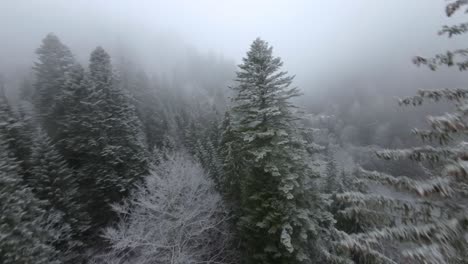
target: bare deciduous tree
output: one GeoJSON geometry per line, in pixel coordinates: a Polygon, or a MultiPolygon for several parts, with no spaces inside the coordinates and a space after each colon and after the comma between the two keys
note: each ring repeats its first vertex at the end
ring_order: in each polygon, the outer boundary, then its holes
{"type": "Polygon", "coordinates": [[[99,263],[152,263],[191,264],[200,263],[235,263],[234,256],[231,245],[232,237],[229,231],[228,217],[221,197],[216,191],[212,182],[198,164],[185,154],[181,153],[176,153],[170,155],[155,168],[142,184],[138,186],[131,196],[121,204],[112,206],[121,217],[116,227],[105,229],[104,236],[111,244],[111,250],[99,259],[99,263]]]}

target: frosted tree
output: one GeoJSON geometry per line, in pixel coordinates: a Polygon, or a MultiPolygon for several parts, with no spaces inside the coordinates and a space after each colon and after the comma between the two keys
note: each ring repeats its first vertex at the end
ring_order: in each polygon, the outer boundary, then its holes
{"type": "Polygon", "coordinates": [[[330,144],[327,149],[326,156],[326,178],[324,184],[324,192],[328,194],[338,193],[339,192],[343,191],[342,180],[341,175],[339,174],[336,162],[334,155],[333,146],[330,144]]]}
{"type": "Polygon", "coordinates": [[[56,118],[60,111],[60,106],[57,107],[55,98],[62,88],[66,78],[65,77],[66,73],[76,64],[76,62],[70,50],[60,41],[58,37],[51,33],[49,34],[43,39],[42,44],[37,50],[38,59],[33,68],[35,72],[35,81],[34,86],[35,90],[34,95],[34,101],[39,115],[43,125],[49,136],[55,139],[56,118]]]}
{"type": "Polygon", "coordinates": [[[354,170],[353,173],[348,173],[342,170],[341,175],[343,182],[343,191],[334,194],[330,206],[336,220],[335,228],[350,234],[362,232],[368,230],[377,226],[376,221],[385,221],[381,218],[369,218],[369,215],[366,210],[360,210],[361,207],[350,202],[346,202],[341,198],[345,197],[341,194],[351,192],[355,193],[360,192],[364,194],[368,194],[368,188],[366,188],[365,184],[358,184],[357,170],[354,170]]]}
{"type": "Polygon", "coordinates": [[[144,71],[136,69],[136,68],[129,60],[125,59],[119,63],[119,74],[120,84],[122,88],[128,91],[132,94],[131,104],[135,106],[138,117],[141,121],[147,144],[148,149],[150,152],[159,147],[162,147],[162,141],[165,131],[163,108],[161,95],[155,86],[148,77],[144,71]]]}
{"type": "Polygon", "coordinates": [[[129,97],[118,84],[112,68],[111,58],[103,48],[98,47],[91,53],[89,69],[89,80],[93,88],[88,100],[94,111],[89,121],[92,128],[92,146],[89,152],[90,160],[82,167],[82,171],[90,186],[89,200],[91,204],[90,210],[96,223],[105,223],[110,217],[107,204],[116,202],[126,195],[134,183],[148,171],[147,155],[143,141],[140,123],[133,107],[130,103],[129,97]]]}
{"type": "Polygon", "coordinates": [[[93,88],[93,84],[82,66],[76,62],[68,48],[53,34],[49,34],[43,41],[42,46],[36,51],[39,56],[39,60],[34,67],[36,77],[35,88],[36,89],[34,97],[37,109],[41,117],[43,126],[53,143],[55,143],[60,152],[73,168],[78,168],[87,162],[86,157],[86,153],[90,152],[90,147],[96,145],[96,141],[99,135],[97,127],[93,127],[91,116],[93,117],[98,113],[96,108],[90,97],[93,88]]]}
{"type": "Polygon", "coordinates": [[[23,119],[16,113],[3,92],[1,92],[1,86],[0,88],[0,133],[3,137],[5,146],[8,150],[10,157],[17,161],[19,166],[19,173],[23,179],[28,178],[29,162],[31,139],[30,131],[29,127],[23,119]]]}
{"type": "Polygon", "coordinates": [[[169,153],[160,163],[131,194],[123,203],[114,205],[114,209],[120,217],[116,227],[105,229],[104,236],[109,242],[111,250],[98,259],[102,259],[98,263],[162,263],[187,264],[194,263],[236,263],[237,256],[232,249],[232,235],[227,227],[228,218],[220,195],[216,190],[213,182],[199,165],[184,153],[169,153]]]}
{"type": "Polygon", "coordinates": [[[85,234],[89,220],[84,212],[95,198],[87,195],[94,192],[89,179],[96,176],[84,170],[97,160],[92,154],[92,150],[100,136],[99,129],[91,119],[97,112],[90,97],[93,86],[83,67],[76,62],[68,48],[60,42],[56,36],[49,34],[43,41],[42,46],[38,49],[39,61],[35,66],[36,79],[34,100],[42,122],[42,127],[46,130],[46,134],[39,133],[34,144],[34,157],[27,161],[33,163],[27,172],[37,174],[28,176],[28,183],[38,196],[48,201],[47,209],[56,210],[64,215],[63,221],[67,222],[73,231],[68,247],[75,248],[74,243],[80,243],[85,234]],[[83,193],[78,200],[78,192],[83,193]]]}
{"type": "Polygon", "coordinates": [[[89,218],[80,199],[78,180],[74,171],[70,169],[51,141],[43,131],[38,131],[35,137],[31,160],[30,177],[27,182],[33,192],[40,200],[44,201],[42,208],[49,212],[55,212],[61,215],[63,224],[70,226],[70,236],[64,241],[60,241],[59,246],[64,250],[70,251],[79,249],[83,245],[84,235],[89,226],[89,218]]]}
{"type": "Polygon", "coordinates": [[[214,142],[208,137],[203,137],[197,140],[195,146],[195,156],[204,169],[205,169],[210,177],[215,183],[217,190],[222,189],[220,180],[222,172],[222,162],[218,154],[218,149],[214,146],[214,142]]]}
{"type": "Polygon", "coordinates": [[[59,263],[58,258],[58,253],[52,244],[61,238],[60,233],[52,229],[59,227],[60,223],[48,217],[42,207],[42,202],[35,197],[29,188],[27,188],[21,183],[21,179],[17,173],[18,165],[8,154],[8,148],[5,147],[4,138],[0,135],[0,212],[0,262],[7,264],[36,264],[59,263]]]}
{"type": "MultiPolygon", "coordinates": [[[[430,58],[426,58],[418,56],[414,58],[414,63],[417,65],[425,65],[432,70],[437,70],[438,67],[443,66],[447,66],[449,67],[456,66],[459,70],[464,71],[468,69],[468,62],[466,59],[468,53],[468,49],[462,49],[447,51],[444,53],[438,54],[434,57],[430,58]]],[[[446,35],[450,38],[455,36],[464,34],[468,32],[468,23],[463,23],[452,25],[446,25],[439,31],[439,35],[446,35]]],[[[466,12],[467,1],[463,0],[449,0],[446,2],[450,2],[446,6],[445,12],[448,17],[451,17],[455,14],[461,10],[466,12]]]]}
{"type": "MultiPolygon", "coordinates": [[[[381,222],[379,228],[351,235],[345,235],[341,245],[354,253],[372,259],[374,263],[467,263],[468,231],[468,179],[467,163],[468,151],[466,139],[468,106],[468,89],[445,89],[443,90],[420,90],[416,96],[401,99],[399,104],[418,106],[429,101],[437,102],[446,101],[454,105],[454,111],[440,116],[428,116],[429,129],[414,129],[413,133],[421,138],[426,145],[417,148],[378,151],[377,154],[380,158],[388,160],[411,160],[416,162],[433,163],[435,169],[426,171],[425,175],[397,177],[383,173],[361,169],[359,178],[373,184],[377,184],[390,187],[397,191],[397,195],[371,193],[367,194],[347,192],[341,195],[341,199],[354,205],[354,210],[364,213],[369,220],[381,216],[388,221],[381,222]]],[[[415,63],[421,65],[425,64],[433,70],[442,65],[452,66],[456,65],[460,70],[466,70],[466,50],[456,50],[428,59],[420,57],[415,58],[415,63]]],[[[466,24],[451,26],[445,26],[440,33],[451,36],[466,32],[466,24]]],[[[447,5],[446,12],[449,17],[457,11],[467,7],[468,1],[452,1],[447,5]]]]}
{"type": "Polygon", "coordinates": [[[232,192],[239,192],[240,201],[236,201],[240,207],[238,226],[248,263],[311,263],[323,260],[324,255],[330,256],[321,241],[332,221],[330,213],[326,211],[324,202],[318,191],[315,181],[319,176],[312,171],[305,159],[308,155],[305,142],[296,122],[298,118],[294,112],[294,106],[290,99],[299,95],[298,89],[290,86],[294,78],[281,70],[283,64],[281,59],[273,56],[272,47],[266,42],[257,38],[252,44],[237,73],[237,84],[234,88],[233,106],[230,110],[232,131],[236,136],[231,139],[224,139],[225,150],[235,153],[237,166],[233,168],[225,167],[225,171],[240,168],[235,174],[239,189],[232,192]]]}
{"type": "Polygon", "coordinates": [[[88,162],[88,154],[96,143],[98,136],[97,127],[93,127],[92,121],[92,117],[96,114],[97,110],[90,98],[92,90],[92,84],[88,76],[82,66],[75,64],[65,75],[65,80],[61,89],[55,99],[55,104],[59,106],[61,110],[61,114],[56,118],[56,136],[53,141],[61,153],[73,168],[79,168],[88,162]]]}
{"type": "Polygon", "coordinates": [[[175,109],[176,113],[167,116],[169,123],[168,135],[175,144],[171,144],[173,149],[185,149],[196,158],[214,181],[218,189],[221,188],[220,184],[220,180],[222,172],[222,160],[219,152],[220,128],[216,109],[203,109],[188,102],[179,103],[179,109],[175,109]]]}
{"type": "MultiPolygon", "coordinates": [[[[222,133],[220,142],[219,151],[222,162],[222,176],[220,179],[220,188],[231,204],[229,205],[236,207],[240,207],[240,179],[239,174],[241,170],[239,157],[236,151],[240,148],[234,144],[239,143],[231,123],[232,118],[229,111],[226,111],[224,119],[221,128],[222,133]]],[[[237,210],[240,208],[232,208],[237,210]]]]}

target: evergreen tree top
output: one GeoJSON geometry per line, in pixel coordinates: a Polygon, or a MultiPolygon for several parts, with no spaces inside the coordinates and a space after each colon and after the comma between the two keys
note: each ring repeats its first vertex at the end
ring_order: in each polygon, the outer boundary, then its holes
{"type": "Polygon", "coordinates": [[[251,45],[250,49],[239,68],[236,80],[238,85],[232,88],[237,93],[233,100],[234,104],[233,113],[241,114],[243,120],[237,120],[248,127],[256,129],[269,123],[271,124],[276,123],[275,128],[284,128],[288,127],[287,123],[296,119],[290,110],[295,107],[288,99],[301,95],[296,87],[290,87],[295,76],[289,76],[287,72],[279,70],[283,64],[280,58],[273,56],[273,49],[267,42],[257,38],[251,45]]]}
{"type": "Polygon", "coordinates": [[[91,54],[89,67],[91,78],[95,81],[100,83],[107,84],[112,82],[113,74],[112,70],[111,57],[102,47],[98,46],[91,54]]]}
{"type": "MultiPolygon", "coordinates": [[[[256,38],[252,43],[250,47],[250,49],[247,53],[247,57],[243,58],[244,63],[250,61],[255,62],[253,63],[259,64],[268,62],[268,59],[272,59],[273,57],[273,47],[269,45],[269,43],[259,38],[256,38]]],[[[280,58],[276,58],[274,59],[280,60],[280,58]]]]}
{"type": "Polygon", "coordinates": [[[49,33],[42,41],[42,45],[35,51],[39,56],[39,63],[36,63],[35,70],[41,70],[37,67],[42,64],[46,64],[52,67],[61,67],[64,69],[74,63],[74,58],[72,53],[68,47],[62,43],[58,37],[52,33],[49,33]]]}
{"type": "Polygon", "coordinates": [[[38,52],[43,51],[49,49],[61,50],[66,51],[70,51],[60,40],[54,33],[50,33],[46,35],[46,37],[42,40],[42,44],[40,48],[38,48],[38,52]]]}
{"type": "MultiPolygon", "coordinates": [[[[246,57],[243,58],[243,64],[239,65],[241,71],[237,72],[237,81],[245,81],[245,79],[251,75],[250,77],[254,77],[261,78],[256,80],[258,85],[264,82],[269,82],[277,80],[282,79],[282,82],[277,84],[282,84],[289,86],[293,80],[294,76],[287,77],[283,79],[282,78],[286,76],[288,72],[283,72],[275,73],[284,65],[280,57],[273,57],[273,47],[269,45],[269,43],[259,38],[256,38],[251,45],[246,57]]],[[[247,80],[251,80],[250,78],[247,80]]]]}

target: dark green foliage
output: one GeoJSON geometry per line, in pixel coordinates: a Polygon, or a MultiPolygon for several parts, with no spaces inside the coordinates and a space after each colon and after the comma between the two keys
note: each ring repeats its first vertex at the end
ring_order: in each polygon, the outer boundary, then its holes
{"type": "Polygon", "coordinates": [[[6,147],[11,158],[18,162],[19,167],[18,167],[20,175],[24,179],[28,178],[29,168],[29,159],[31,152],[31,127],[25,119],[20,117],[12,108],[5,95],[0,95],[0,133],[2,136],[6,147]]]}
{"type": "Polygon", "coordinates": [[[229,178],[236,177],[238,189],[240,201],[233,201],[239,204],[240,211],[238,226],[248,263],[310,263],[321,259],[323,250],[318,242],[320,235],[320,226],[328,226],[331,222],[331,215],[325,211],[325,205],[316,188],[315,179],[319,176],[314,174],[304,159],[308,155],[306,145],[296,124],[297,117],[293,111],[294,107],[289,99],[299,95],[297,88],[290,88],[293,78],[281,71],[282,61],[272,55],[272,49],[264,40],[256,39],[253,43],[237,74],[237,85],[233,88],[235,93],[233,100],[234,105],[230,111],[232,118],[231,125],[225,124],[223,155],[225,159],[224,170],[229,178]],[[235,153],[236,165],[232,166],[226,158],[235,153]],[[226,130],[232,125],[232,131],[226,130]]]}
{"type": "Polygon", "coordinates": [[[128,65],[121,65],[120,73],[119,77],[120,81],[119,83],[122,89],[129,91],[132,94],[131,103],[135,107],[137,115],[142,124],[142,129],[145,136],[147,148],[151,152],[156,148],[162,148],[164,135],[167,129],[164,118],[160,95],[157,91],[156,87],[153,87],[146,73],[142,71],[137,71],[128,65]]]}
{"type": "Polygon", "coordinates": [[[68,165],[44,132],[40,131],[35,136],[31,160],[30,178],[27,182],[33,192],[39,199],[44,201],[42,209],[49,212],[56,212],[62,216],[61,220],[63,225],[67,225],[71,230],[69,236],[65,241],[57,241],[58,246],[61,250],[66,252],[79,249],[83,245],[84,237],[89,227],[90,220],[85,210],[86,209],[80,200],[78,181],[77,175],[68,166],[68,165]]]}
{"type": "Polygon", "coordinates": [[[339,174],[332,147],[333,146],[329,145],[327,151],[326,178],[324,187],[324,191],[327,195],[328,194],[338,193],[343,191],[342,179],[339,174]]]}
{"type": "MultiPolygon", "coordinates": [[[[43,205],[32,193],[30,189],[21,184],[20,178],[17,172],[19,166],[13,159],[9,158],[8,149],[4,144],[4,138],[0,136],[0,178],[0,253],[0,263],[9,264],[39,264],[60,263],[57,259],[58,253],[51,244],[56,240],[58,232],[53,230],[51,226],[54,222],[49,222],[44,210],[41,209],[43,205]]],[[[61,224],[57,223],[56,228],[61,224]]]]}
{"type": "MultiPolygon", "coordinates": [[[[71,175],[62,175],[64,182],[70,181],[69,194],[75,192],[80,193],[80,199],[72,202],[80,208],[86,208],[92,219],[94,228],[100,228],[112,218],[110,203],[116,202],[126,195],[133,185],[148,169],[147,153],[144,143],[144,136],[141,130],[141,125],[130,98],[123,90],[113,72],[110,56],[99,46],[91,55],[88,73],[75,61],[71,53],[54,35],[50,34],[44,40],[42,46],[38,49],[39,61],[34,68],[36,73],[35,94],[35,101],[43,126],[59,153],[43,155],[57,163],[59,158],[49,156],[60,155],[65,159],[55,166],[68,171],[71,175]],[[67,166],[72,167],[73,171],[68,170],[67,166]]],[[[70,223],[75,231],[83,229],[84,225],[70,223]]]]}
{"type": "MultiPolygon", "coordinates": [[[[374,208],[367,210],[360,210],[360,208],[353,206],[353,203],[339,198],[343,197],[343,192],[333,195],[332,199],[331,210],[337,222],[335,226],[336,228],[349,234],[363,232],[382,225],[386,222],[385,215],[381,215],[377,211],[371,211],[380,209],[378,208],[374,208]],[[371,213],[372,217],[369,217],[371,213]]],[[[352,173],[349,174],[342,171],[342,177],[344,185],[344,190],[347,192],[359,192],[367,194],[369,193],[367,186],[358,183],[359,175],[359,170],[355,169],[352,173]]]]}
{"type": "Polygon", "coordinates": [[[113,216],[109,203],[117,202],[126,195],[133,185],[148,169],[147,155],[140,123],[130,98],[122,89],[113,72],[109,55],[101,48],[97,48],[92,54],[88,72],[76,62],[70,50],[53,34],[48,34],[37,52],[39,58],[34,67],[35,76],[34,91],[31,96],[29,84],[25,82],[22,97],[28,101],[32,97],[40,124],[46,133],[33,134],[34,128],[25,115],[19,115],[13,111],[3,95],[0,99],[0,134],[3,136],[9,157],[18,162],[18,175],[22,181],[30,187],[33,194],[41,200],[40,209],[48,211],[50,216],[61,222],[61,225],[54,224],[54,228],[61,228],[60,237],[51,244],[64,253],[62,259],[67,262],[75,262],[82,258],[80,250],[99,241],[95,239],[99,234],[98,229],[109,223],[113,216]]]}
{"type": "Polygon", "coordinates": [[[221,179],[222,177],[222,160],[219,151],[219,142],[220,134],[218,121],[215,115],[209,123],[204,127],[197,126],[194,122],[191,122],[189,127],[186,131],[187,141],[186,139],[187,145],[186,146],[198,160],[209,176],[214,182],[217,189],[221,191],[222,187],[221,179]]]}
{"type": "Polygon", "coordinates": [[[222,162],[222,171],[223,175],[220,180],[221,190],[235,213],[235,215],[239,215],[240,203],[241,198],[240,195],[240,175],[242,170],[241,161],[239,154],[240,147],[236,145],[240,142],[236,135],[231,123],[232,118],[229,111],[226,111],[224,119],[221,128],[222,132],[219,150],[222,162]]]}
{"type": "Polygon", "coordinates": [[[219,153],[219,143],[221,135],[220,127],[216,110],[210,110],[206,113],[204,109],[197,108],[192,110],[189,106],[182,106],[169,120],[171,127],[168,133],[171,143],[169,144],[171,149],[182,149],[186,150],[197,159],[213,181],[218,189],[222,188],[220,183],[222,174],[222,159],[219,153]]]}
{"type": "Polygon", "coordinates": [[[96,144],[99,133],[98,128],[94,127],[92,122],[97,110],[90,98],[92,91],[92,84],[81,65],[74,65],[66,75],[66,80],[56,99],[56,103],[61,109],[61,115],[57,117],[56,124],[56,129],[57,133],[54,141],[61,153],[72,168],[79,168],[90,161],[89,153],[96,144]]]}
{"type": "Polygon", "coordinates": [[[34,100],[36,107],[44,128],[52,139],[55,140],[56,132],[56,122],[57,118],[61,113],[61,107],[56,105],[56,98],[63,86],[66,80],[66,75],[69,70],[77,64],[70,50],[53,34],[49,34],[43,39],[41,47],[37,49],[38,61],[34,64],[35,78],[35,89],[34,100]]]}
{"type": "Polygon", "coordinates": [[[100,46],[92,52],[90,59],[89,74],[92,91],[87,101],[92,105],[93,113],[89,118],[91,130],[91,142],[87,145],[91,147],[87,154],[88,160],[80,169],[81,177],[85,178],[82,191],[87,193],[90,204],[89,211],[92,215],[95,224],[99,226],[109,221],[111,214],[109,204],[118,201],[127,194],[137,180],[148,171],[148,162],[139,120],[127,94],[116,83],[109,55],[100,46]]]}
{"type": "Polygon", "coordinates": [[[214,145],[214,143],[208,138],[202,138],[201,140],[197,140],[195,147],[195,152],[194,154],[202,166],[206,171],[208,175],[214,182],[217,189],[221,189],[221,184],[220,180],[222,173],[222,165],[221,160],[218,154],[218,151],[214,145]]]}

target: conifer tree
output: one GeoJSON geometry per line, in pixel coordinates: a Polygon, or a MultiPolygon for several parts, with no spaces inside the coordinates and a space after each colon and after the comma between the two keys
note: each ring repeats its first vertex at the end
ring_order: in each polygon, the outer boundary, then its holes
{"type": "MultiPolygon", "coordinates": [[[[360,179],[394,189],[399,194],[394,196],[371,193],[349,192],[342,194],[339,198],[352,205],[344,210],[358,212],[367,219],[372,219],[378,224],[357,234],[343,234],[342,246],[351,252],[370,259],[375,263],[467,263],[468,257],[466,250],[468,246],[468,210],[466,201],[468,197],[467,164],[468,150],[466,141],[468,105],[468,89],[445,89],[441,90],[420,90],[416,96],[401,99],[399,104],[418,106],[429,101],[438,102],[445,101],[454,105],[454,111],[440,116],[428,116],[430,129],[414,129],[413,134],[420,137],[426,145],[416,148],[377,151],[377,156],[386,160],[408,160],[436,165],[425,175],[394,176],[385,173],[360,169],[360,179]],[[390,252],[385,243],[397,244],[396,250],[390,252]],[[379,217],[387,221],[375,221],[379,217]]],[[[456,66],[461,70],[467,70],[466,49],[438,55],[431,59],[416,57],[414,62],[419,65],[426,65],[434,71],[441,65],[456,66]]],[[[444,26],[440,33],[451,36],[466,33],[466,24],[451,26],[444,26]]],[[[467,7],[468,1],[452,1],[447,5],[446,14],[451,17],[456,11],[467,7]]]]}
{"type": "Polygon", "coordinates": [[[92,85],[84,70],[80,65],[76,64],[66,73],[64,82],[61,89],[56,97],[56,105],[60,105],[61,113],[56,120],[56,127],[57,133],[54,142],[60,152],[72,168],[79,168],[89,161],[88,152],[89,154],[91,146],[95,145],[97,134],[96,128],[92,127],[91,116],[96,115],[95,110],[90,99],[92,85]]]}
{"type": "Polygon", "coordinates": [[[321,237],[332,222],[331,215],[325,211],[325,204],[317,189],[315,182],[318,177],[304,160],[307,155],[305,143],[295,121],[298,119],[293,110],[295,108],[290,99],[299,95],[298,88],[290,88],[293,78],[279,69],[283,64],[281,59],[273,56],[271,45],[260,39],[256,39],[252,44],[237,73],[237,84],[233,89],[235,93],[231,111],[233,131],[236,135],[232,142],[225,139],[224,148],[230,144],[235,147],[237,162],[243,173],[237,172],[239,184],[240,202],[240,216],[238,224],[248,263],[310,263],[324,261],[323,257],[328,253],[320,241],[321,237]]]}
{"type": "Polygon", "coordinates": [[[8,156],[8,149],[4,144],[4,138],[0,136],[0,170],[0,245],[0,263],[9,264],[37,264],[60,263],[58,260],[58,253],[51,244],[58,238],[57,233],[52,229],[44,210],[42,208],[42,202],[37,199],[33,194],[30,189],[23,185],[17,172],[18,164],[8,156]]]}
{"type": "Polygon", "coordinates": [[[39,61],[34,68],[36,72],[36,88],[35,101],[37,109],[42,118],[42,126],[53,143],[56,144],[58,150],[72,168],[78,168],[89,161],[89,157],[90,147],[95,145],[96,135],[97,128],[94,128],[91,123],[90,116],[94,116],[95,109],[91,100],[90,96],[92,89],[92,84],[88,76],[82,66],[76,62],[67,47],[62,44],[55,35],[49,34],[43,41],[43,45],[38,49],[39,61]],[[40,110],[42,104],[46,110],[40,110]],[[50,115],[44,114],[48,111],[50,115]]]}
{"type": "Polygon", "coordinates": [[[89,75],[92,91],[89,101],[92,105],[94,111],[90,121],[93,133],[93,145],[89,152],[91,158],[84,166],[82,172],[88,179],[90,186],[90,196],[89,200],[92,204],[90,210],[94,215],[94,220],[98,223],[105,223],[110,217],[110,210],[109,203],[116,202],[128,193],[133,184],[148,171],[147,156],[143,142],[140,123],[127,95],[118,84],[112,68],[110,57],[103,48],[99,47],[92,52],[90,59],[89,75]]]}
{"type": "Polygon", "coordinates": [[[206,171],[210,178],[214,181],[215,185],[218,190],[221,188],[221,184],[220,179],[222,171],[222,163],[220,158],[218,154],[218,150],[215,147],[213,142],[208,137],[204,137],[197,140],[195,146],[195,151],[194,155],[195,157],[206,171]]]}
{"type": "Polygon", "coordinates": [[[156,148],[162,147],[162,140],[166,131],[163,123],[164,119],[161,98],[159,98],[156,89],[152,84],[145,72],[141,70],[137,71],[134,67],[127,65],[120,65],[119,69],[120,79],[121,79],[120,84],[124,90],[126,90],[130,92],[132,96],[131,102],[135,108],[138,117],[141,122],[146,141],[147,148],[151,153],[156,148]]]}
{"type": "Polygon", "coordinates": [[[235,144],[241,142],[236,138],[236,134],[233,129],[231,122],[232,117],[231,116],[230,111],[226,111],[224,119],[221,128],[222,133],[219,145],[219,151],[222,163],[221,170],[222,168],[222,177],[220,177],[220,187],[221,191],[227,199],[231,208],[235,213],[235,215],[239,215],[240,201],[240,174],[241,172],[240,159],[236,150],[241,149],[235,144]]]}
{"type": "Polygon", "coordinates": [[[14,111],[4,93],[0,82],[0,133],[5,141],[4,143],[11,158],[18,162],[19,173],[24,180],[28,177],[29,167],[29,159],[31,152],[31,134],[30,128],[22,118],[14,111]]]}
{"type": "Polygon", "coordinates": [[[45,202],[41,208],[50,212],[55,212],[61,215],[63,223],[69,226],[71,230],[70,237],[59,245],[64,251],[77,250],[83,243],[83,237],[88,228],[89,220],[84,207],[80,200],[78,180],[74,171],[70,169],[65,161],[48,137],[43,131],[39,131],[36,135],[31,158],[31,168],[30,172],[31,176],[28,183],[36,197],[45,202]]]}
{"type": "Polygon", "coordinates": [[[338,170],[334,155],[331,144],[330,144],[327,149],[327,154],[326,152],[327,157],[326,172],[326,178],[324,188],[324,192],[328,194],[330,194],[337,193],[342,191],[342,184],[340,176],[338,173],[338,170]]]}
{"type": "Polygon", "coordinates": [[[61,42],[58,37],[51,33],[49,34],[43,39],[42,44],[37,50],[38,59],[33,68],[35,72],[35,88],[34,97],[35,105],[44,128],[52,139],[55,140],[56,132],[56,123],[57,117],[60,113],[61,107],[56,105],[56,97],[62,88],[66,78],[66,74],[73,66],[77,64],[70,50],[63,44],[61,42]]]}

